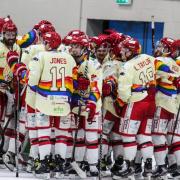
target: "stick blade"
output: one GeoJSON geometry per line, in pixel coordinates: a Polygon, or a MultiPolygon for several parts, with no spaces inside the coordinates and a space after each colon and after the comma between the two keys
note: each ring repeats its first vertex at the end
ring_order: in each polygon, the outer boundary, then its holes
{"type": "Polygon", "coordinates": [[[77,173],[80,177],[81,178],[85,178],[83,179],[87,178],[86,172],[83,171],[74,160],[71,164],[73,168],[77,173]]]}

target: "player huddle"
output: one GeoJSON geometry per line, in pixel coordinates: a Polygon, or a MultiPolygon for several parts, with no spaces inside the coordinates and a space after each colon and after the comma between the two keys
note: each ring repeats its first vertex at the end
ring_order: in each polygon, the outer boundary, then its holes
{"type": "Polygon", "coordinates": [[[62,178],[70,175],[89,176],[105,176],[110,168],[112,179],[135,178],[145,177],[143,178],[165,179],[169,173],[174,179],[180,177],[180,128],[179,123],[180,89],[180,41],[169,38],[163,38],[156,44],[154,57],[146,54],[141,54],[141,46],[137,39],[112,30],[106,30],[104,34],[92,37],[79,30],[71,31],[62,39],[50,21],[43,20],[34,26],[32,30],[22,37],[18,37],[17,27],[10,18],[1,18],[0,23],[0,29],[2,33],[2,39],[0,43],[0,123],[1,141],[0,148],[2,162],[13,172],[19,161],[23,161],[22,154],[26,142],[30,141],[30,149],[29,158],[26,163],[27,171],[32,172],[38,177],[40,176],[62,178]],[[154,156],[157,168],[153,171],[152,160],[154,156]],[[113,155],[113,161],[111,157],[111,151],[113,155]],[[19,159],[15,162],[15,156],[19,159]],[[142,159],[145,165],[142,166],[142,159]]]}

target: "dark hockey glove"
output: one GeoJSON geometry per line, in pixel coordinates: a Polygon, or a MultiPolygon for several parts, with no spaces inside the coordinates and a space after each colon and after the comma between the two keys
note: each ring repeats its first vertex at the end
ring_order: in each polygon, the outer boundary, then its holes
{"type": "Polygon", "coordinates": [[[112,87],[111,83],[104,82],[103,84],[102,91],[103,97],[109,96],[110,95],[112,91],[112,87]]]}
{"type": "Polygon", "coordinates": [[[14,64],[18,63],[19,55],[16,51],[9,51],[7,54],[6,60],[10,68],[12,68],[14,64]]]}
{"type": "Polygon", "coordinates": [[[87,79],[83,77],[79,77],[77,80],[78,84],[77,87],[78,85],[78,90],[83,90],[83,91],[87,90],[90,84],[90,81],[87,79]]]}
{"type": "Polygon", "coordinates": [[[120,116],[122,111],[122,107],[119,105],[118,101],[114,101],[114,108],[117,115],[120,116]]]}

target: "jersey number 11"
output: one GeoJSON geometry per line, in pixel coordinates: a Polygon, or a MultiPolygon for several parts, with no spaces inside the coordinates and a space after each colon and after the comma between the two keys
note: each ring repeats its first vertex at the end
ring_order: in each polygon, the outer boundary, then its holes
{"type": "Polygon", "coordinates": [[[52,91],[58,91],[58,89],[61,91],[66,91],[65,84],[65,67],[62,67],[58,69],[57,67],[52,67],[50,70],[50,72],[52,76],[52,85],[50,89],[52,91]],[[61,81],[61,88],[59,88],[57,87],[57,83],[58,75],[60,75],[61,81]]]}

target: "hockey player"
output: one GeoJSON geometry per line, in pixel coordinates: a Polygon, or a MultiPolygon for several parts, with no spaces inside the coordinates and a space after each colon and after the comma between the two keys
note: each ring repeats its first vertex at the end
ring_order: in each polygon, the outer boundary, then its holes
{"type": "MultiPolygon", "coordinates": [[[[39,150],[40,156],[42,163],[42,165],[36,169],[36,173],[40,173],[45,171],[49,173],[50,169],[49,168],[49,156],[46,156],[46,153],[43,148],[47,146],[48,152],[47,150],[47,155],[50,155],[51,149],[50,137],[51,133],[50,128],[51,130],[51,126],[47,127],[42,128],[43,124],[38,124],[38,133],[39,141],[35,142],[36,140],[36,132],[38,120],[40,120],[45,116],[48,122],[49,120],[49,116],[40,114],[39,110],[37,119],[38,117],[37,123],[36,123],[34,111],[35,103],[34,95],[33,90],[37,87],[35,86],[29,86],[31,91],[31,94],[28,90],[27,92],[29,92],[26,97],[26,101],[28,105],[29,109],[28,107],[29,112],[28,113],[29,117],[27,122],[29,130],[31,130],[30,135],[32,142],[31,140],[32,145],[37,145],[36,146],[34,146],[35,159],[37,156],[38,151],[37,146],[40,145],[39,150]],[[46,137],[43,141],[42,133],[46,130],[47,130],[47,139],[46,137]],[[47,157],[45,161],[45,156],[47,157]],[[31,110],[32,112],[29,111],[31,110]]],[[[56,162],[56,169],[53,171],[62,171],[62,168],[58,164],[60,160],[63,161],[64,155],[66,151],[66,138],[68,137],[60,135],[61,131],[57,129],[59,129],[63,128],[63,122],[65,121],[65,117],[61,117],[61,121],[59,123],[59,119],[58,117],[54,119],[57,122],[50,122],[52,123],[56,123],[56,141],[57,139],[56,146],[56,152],[55,158],[56,162]],[[62,157],[61,157],[57,154],[59,150],[62,157]],[[63,147],[61,149],[61,146],[65,146],[63,147]]],[[[64,58],[67,58],[67,62],[69,59],[73,66],[73,64],[72,57],[64,53],[59,55],[58,56],[55,50],[60,44],[60,39],[58,33],[54,33],[50,32],[47,36],[44,36],[44,42],[47,42],[47,47],[50,46],[49,48],[50,52],[48,54],[54,55],[59,57],[56,57],[52,58],[52,66],[57,61],[57,66],[61,64],[60,60],[62,59],[62,64],[66,64],[66,59],[64,58]],[[53,51],[50,49],[51,48],[53,48],[53,51]],[[60,59],[59,61],[57,60],[60,59]]],[[[20,76],[23,76],[24,72],[27,76],[27,69],[24,64],[16,64],[12,57],[9,62],[10,66],[12,67],[16,67],[14,72],[20,76]]],[[[65,72],[60,73],[61,76],[62,74],[62,84],[67,86],[71,91],[72,89],[72,85],[71,81],[72,80],[67,77],[64,77],[64,73],[65,72]],[[64,78],[65,78],[65,84],[64,83],[64,78]]],[[[28,53],[25,55],[25,59],[27,63],[27,61],[36,50],[42,51],[42,48],[34,46],[30,47],[28,53]]],[[[37,65],[37,61],[34,61],[30,62],[29,67],[33,75],[34,70],[36,70],[37,65]]],[[[54,78],[59,78],[55,76],[54,75],[54,74],[50,72],[50,74],[48,78],[53,78],[53,82],[52,86],[55,86],[54,82],[54,78]]],[[[65,134],[68,127],[68,123],[67,123],[65,128],[64,126],[65,134]]],[[[51,93],[56,93],[56,99],[58,95],[55,90],[51,93]]],[[[59,107],[55,107],[55,109],[64,109],[60,107],[59,107]]],[[[34,82],[29,81],[31,82],[29,83],[33,83],[37,82],[35,78],[34,82]]],[[[62,96],[65,98],[65,102],[67,100],[66,96],[62,96]]],[[[30,75],[30,81],[33,76],[31,78],[31,72],[30,75]]],[[[62,72],[64,69],[64,67],[62,67],[62,72]]],[[[67,118],[68,120],[69,118],[69,114],[67,118]]],[[[61,80],[60,78],[60,82],[61,84],[61,80]]],[[[58,86],[59,88],[59,84],[58,82],[58,86]]],[[[61,112],[59,115],[61,116],[61,112]]],[[[63,104],[63,99],[62,102],[63,104]]],[[[67,108],[69,107],[64,107],[67,108]]]]}
{"type": "Polygon", "coordinates": [[[11,22],[12,24],[12,19],[11,21],[10,17],[5,17],[7,18],[0,18],[0,40],[4,39],[3,38],[2,35],[3,29],[3,25],[8,22],[11,22]]]}
{"type": "Polygon", "coordinates": [[[36,87],[36,120],[38,132],[39,146],[39,151],[41,163],[41,166],[36,169],[36,173],[48,173],[48,175],[50,171],[49,160],[50,162],[51,144],[50,139],[51,133],[51,129],[54,124],[55,130],[56,141],[55,144],[55,161],[56,165],[53,171],[58,173],[62,173],[63,169],[62,169],[66,153],[67,142],[68,138],[68,131],[70,127],[71,118],[70,107],[71,95],[73,91],[73,81],[72,79],[73,69],[75,66],[75,62],[73,58],[69,55],[65,53],[60,53],[56,51],[61,42],[60,36],[55,32],[50,32],[43,35],[43,41],[45,45],[45,50],[48,52],[40,52],[33,60],[29,65],[30,72],[29,73],[29,78],[28,85],[32,87],[36,87]]]}
{"type": "Polygon", "coordinates": [[[83,31],[77,30],[72,30],[62,39],[62,43],[58,49],[61,53],[62,52],[71,53],[69,51],[71,47],[70,46],[71,41],[73,37],[84,36],[85,36],[85,33],[83,31]]]}
{"type": "Polygon", "coordinates": [[[121,177],[127,177],[133,175],[134,171],[132,163],[135,157],[137,149],[137,143],[139,144],[145,165],[144,168],[144,176],[149,176],[152,172],[152,166],[153,146],[151,138],[151,129],[153,114],[155,109],[155,105],[153,102],[154,94],[149,91],[149,87],[151,87],[154,82],[155,78],[154,58],[148,55],[144,54],[140,54],[141,48],[140,43],[136,40],[130,39],[122,42],[121,57],[125,63],[120,70],[118,82],[118,92],[119,100],[125,104],[123,107],[121,117],[120,132],[122,136],[123,145],[124,151],[124,159],[126,163],[126,167],[120,171],[114,172],[113,179],[118,179],[121,177]]]}
{"type": "MultiPolygon", "coordinates": [[[[173,129],[174,134],[172,134],[173,137],[171,138],[174,138],[174,135],[176,139],[178,134],[179,136],[179,125],[178,123],[179,115],[178,115],[180,103],[180,76],[174,80],[174,85],[176,86],[177,90],[177,109],[178,111],[176,115],[175,116],[174,131],[173,129]]],[[[179,178],[180,176],[180,168],[179,168],[180,166],[179,161],[180,163],[180,158],[179,151],[176,149],[177,150],[175,154],[173,154],[176,161],[176,163],[175,163],[168,168],[168,170],[172,170],[171,172],[171,176],[175,178],[179,178]],[[171,166],[171,169],[170,168],[171,166]]],[[[180,40],[178,40],[180,39],[176,40],[172,43],[171,48],[171,57],[175,60],[177,65],[180,67],[180,40]]],[[[171,153],[173,153],[172,151],[171,153]]],[[[171,140],[172,142],[172,139],[171,140]]]]}
{"type": "MultiPolygon", "coordinates": [[[[26,128],[28,129],[31,146],[31,155],[33,158],[35,162],[34,165],[34,170],[36,167],[37,164],[38,166],[39,159],[38,155],[39,157],[38,139],[37,128],[35,124],[34,125],[35,111],[35,93],[36,89],[29,86],[27,86],[26,95],[26,99],[25,99],[27,106],[26,104],[27,110],[27,119],[26,128]]],[[[38,30],[40,42],[37,44],[30,47],[24,52],[24,56],[22,56],[22,62],[24,62],[25,63],[29,70],[29,63],[31,62],[27,62],[27,60],[30,61],[32,60],[34,56],[40,52],[45,51],[45,48],[42,39],[43,35],[48,32],[55,32],[55,28],[50,24],[42,24],[39,28],[38,30]]]]}
{"type": "Polygon", "coordinates": [[[95,47],[95,58],[100,62],[98,63],[102,64],[109,60],[109,49],[110,45],[107,39],[108,37],[108,36],[104,34],[100,34],[97,38],[99,39],[96,39],[100,42],[95,42],[98,44],[95,47]]]}
{"type": "Polygon", "coordinates": [[[180,57],[179,59],[180,55],[180,39],[179,39],[177,40],[176,40],[172,43],[171,48],[171,56],[176,62],[180,67],[180,57]]]}
{"type": "MultiPolygon", "coordinates": [[[[120,135],[119,130],[120,121],[119,112],[116,112],[117,106],[116,102],[117,94],[118,80],[119,70],[121,66],[121,62],[117,61],[118,60],[114,60],[112,61],[108,61],[103,64],[103,78],[104,76],[103,85],[103,105],[104,109],[103,128],[103,140],[108,140],[110,145],[112,146],[113,155],[115,162],[111,170],[112,173],[116,170],[120,168],[123,163],[123,157],[122,140],[120,135]]],[[[106,151],[102,153],[106,153],[106,151]]]]}
{"type": "MultiPolygon", "coordinates": [[[[153,128],[152,130],[153,134],[153,138],[155,159],[158,166],[156,171],[155,171],[153,176],[156,178],[166,176],[167,172],[167,168],[166,166],[165,159],[167,155],[167,144],[170,146],[169,153],[170,158],[173,158],[173,153],[175,156],[179,156],[179,151],[177,147],[179,141],[178,134],[178,130],[174,135],[174,130],[175,114],[177,114],[177,89],[174,83],[176,79],[180,74],[179,68],[175,61],[170,57],[171,53],[171,46],[174,40],[170,38],[162,38],[159,43],[156,49],[155,53],[156,59],[155,63],[156,67],[157,81],[156,106],[156,111],[153,123],[153,128]],[[171,145],[172,133],[173,135],[173,140],[171,145]]],[[[169,160],[170,166],[174,164],[171,161],[169,160]]]]}
{"type": "Polygon", "coordinates": [[[72,39],[72,36],[68,35],[67,35],[62,39],[62,43],[58,49],[60,52],[64,52],[69,53],[70,47],[70,43],[72,39]]]}
{"type": "Polygon", "coordinates": [[[84,163],[82,162],[86,160],[89,165],[90,176],[98,176],[98,170],[96,166],[98,162],[98,133],[100,126],[101,98],[102,79],[101,66],[96,59],[88,59],[88,44],[89,46],[88,39],[84,36],[77,36],[72,38],[70,53],[74,57],[77,66],[75,72],[76,76],[75,77],[75,91],[73,95],[72,107],[72,111],[74,114],[72,125],[72,129],[78,128],[77,140],[76,144],[75,155],[75,160],[80,163],[84,163]],[[83,101],[83,104],[81,108],[81,114],[78,125],[76,122],[78,113],[79,106],[78,103],[83,101]]]}
{"type": "Polygon", "coordinates": [[[120,50],[119,47],[122,42],[126,39],[126,36],[124,34],[117,32],[112,32],[108,37],[108,41],[110,44],[111,49],[109,53],[110,58],[113,59],[114,59],[114,55],[115,56],[117,60],[117,57],[119,61],[120,60],[120,56],[119,51],[120,50]],[[117,56],[115,55],[118,54],[117,56]]]}
{"type": "Polygon", "coordinates": [[[7,64],[6,59],[7,53],[11,50],[18,51],[16,52],[20,53],[20,49],[18,45],[16,44],[17,28],[15,24],[11,21],[7,21],[3,26],[2,32],[3,36],[3,38],[0,44],[0,86],[1,102],[0,106],[2,111],[0,113],[1,121],[1,125],[4,118],[2,113],[5,113],[5,116],[4,127],[8,126],[7,127],[5,131],[4,142],[0,143],[4,143],[3,150],[5,152],[7,151],[9,143],[9,139],[10,137],[14,137],[14,119],[12,119],[14,113],[13,110],[14,100],[12,92],[13,91],[15,90],[15,88],[13,89],[12,74],[8,65],[7,64]]]}
{"type": "MultiPolygon", "coordinates": [[[[107,38],[109,36],[102,34],[98,35],[100,36],[91,37],[90,43],[91,51],[91,58],[97,59],[99,63],[103,66],[103,64],[109,60],[107,56],[108,56],[108,51],[109,53],[107,38]]],[[[100,150],[102,147],[102,154],[100,154],[101,158],[103,158],[100,163],[101,167],[101,170],[104,177],[106,174],[106,165],[108,164],[106,160],[105,162],[105,158],[107,161],[108,157],[107,154],[111,154],[107,152],[109,151],[110,152],[108,144],[108,142],[107,138],[103,138],[99,148],[100,150]],[[102,144],[103,142],[103,146],[102,144]]],[[[102,108],[102,115],[103,113],[103,106],[102,108]]],[[[98,133],[102,133],[102,129],[101,131],[98,133]]],[[[101,141],[101,140],[102,139],[98,140],[101,141]]],[[[112,163],[111,161],[110,164],[112,163]]],[[[103,71],[103,68],[102,69],[103,71]]]]}
{"type": "MultiPolygon", "coordinates": [[[[122,142],[119,133],[119,126],[120,120],[115,110],[115,100],[117,97],[117,82],[119,71],[118,73],[120,66],[120,61],[115,60],[120,58],[120,51],[119,44],[121,40],[123,40],[121,35],[118,33],[114,33],[112,36],[112,33],[109,37],[103,38],[100,36],[90,40],[96,44],[95,49],[95,55],[100,64],[102,64],[103,76],[102,100],[103,102],[103,131],[102,144],[103,142],[102,149],[102,153],[101,170],[103,175],[106,176],[107,165],[111,165],[110,164],[107,154],[109,154],[111,147],[108,145],[111,145],[113,150],[114,159],[121,158],[118,156],[123,154],[120,151],[120,147],[122,142]],[[107,45],[107,41],[108,39],[111,44],[111,48],[110,52],[108,50],[109,48],[108,43],[107,45]],[[108,52],[111,53],[111,60],[109,56],[107,61],[105,58],[107,57],[108,52]]],[[[117,164],[116,160],[116,165],[112,168],[112,172],[117,164]]]]}
{"type": "Polygon", "coordinates": [[[41,25],[46,25],[50,27],[52,27],[50,28],[54,30],[53,31],[55,30],[52,24],[50,24],[52,23],[46,20],[41,20],[40,22],[34,25],[33,29],[24,35],[20,38],[17,38],[17,44],[22,48],[26,48],[30,46],[31,45],[35,44],[39,44],[40,43],[41,45],[41,33],[43,32],[40,32],[44,30],[43,29],[47,29],[42,27],[44,26],[41,25]],[[42,28],[44,28],[40,30],[40,27],[42,28]]]}
{"type": "MultiPolygon", "coordinates": [[[[35,89],[33,89],[28,86],[27,85],[27,81],[28,71],[24,71],[24,68],[30,69],[29,68],[29,63],[33,58],[36,54],[42,51],[45,51],[44,45],[40,43],[36,45],[32,45],[25,49],[22,55],[21,59],[21,63],[19,64],[12,63],[14,58],[15,61],[17,58],[17,54],[12,52],[13,53],[9,53],[9,57],[7,59],[13,73],[17,78],[24,86],[21,95],[22,93],[21,100],[21,108],[19,124],[20,134],[20,142],[17,144],[20,146],[24,139],[26,133],[27,135],[27,130],[28,130],[31,147],[30,152],[32,153],[30,154],[33,158],[33,159],[37,161],[38,159],[38,142],[37,131],[36,127],[34,123],[35,115],[35,89]],[[22,73],[23,70],[24,72],[22,73]]],[[[15,151],[14,139],[11,139],[9,146],[8,151],[4,157],[4,162],[9,169],[12,170],[15,168],[10,164],[9,165],[10,159],[14,157],[15,151]]],[[[46,32],[50,32],[55,31],[54,27],[52,25],[48,24],[44,24],[39,27],[38,33],[39,31],[39,37],[42,37],[46,32]]]]}

